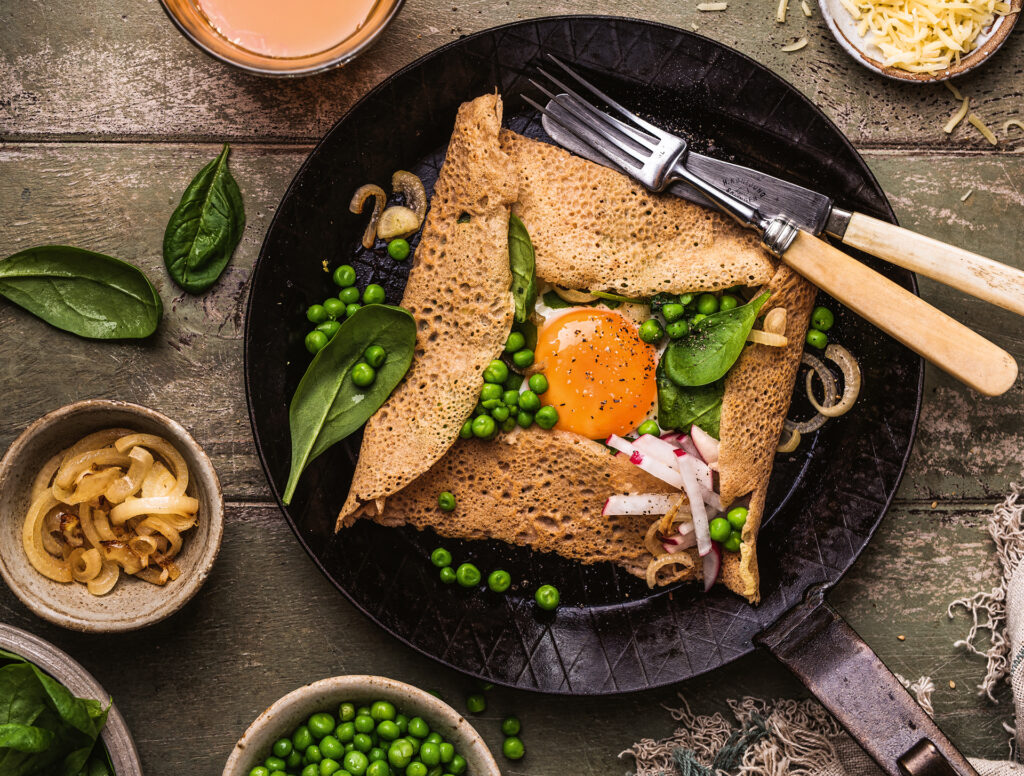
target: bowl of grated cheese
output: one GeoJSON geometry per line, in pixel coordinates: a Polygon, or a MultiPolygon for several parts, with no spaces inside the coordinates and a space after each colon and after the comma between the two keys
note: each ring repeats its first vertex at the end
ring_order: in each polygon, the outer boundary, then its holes
{"type": "Polygon", "coordinates": [[[819,0],[819,6],[828,27],[841,46],[862,65],[884,76],[902,81],[937,82],[959,76],[979,66],[999,49],[1020,17],[1023,0],[819,0]]]}

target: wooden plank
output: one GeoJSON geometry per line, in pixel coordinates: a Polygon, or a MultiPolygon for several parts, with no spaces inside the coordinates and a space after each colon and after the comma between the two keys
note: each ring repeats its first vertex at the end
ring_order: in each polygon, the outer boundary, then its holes
{"type": "MultiPolygon", "coordinates": [[[[19,0],[0,14],[0,139],[135,138],[315,140],[359,97],[392,72],[441,45],[484,28],[536,16],[565,13],[608,13],[611,7],[602,0],[578,0],[541,6],[527,0],[493,3],[420,0],[409,2],[372,51],[342,70],[313,78],[290,80],[263,79],[244,74],[211,59],[190,45],[166,18],[157,0],[127,5],[111,0],[71,4],[56,15],[46,0],[19,0]]],[[[614,5],[614,14],[653,20],[690,29],[739,49],[791,81],[827,112],[857,145],[989,148],[977,132],[966,124],[949,137],[940,129],[957,106],[943,87],[894,83],[864,69],[847,56],[829,34],[819,14],[807,20],[794,5],[784,26],[774,23],[775,6],[754,0],[732,0],[726,13],[700,13],[693,4],[661,0],[627,0],[614,5]],[[801,36],[807,36],[811,45],[794,55],[781,52],[779,47],[801,36]]],[[[958,80],[959,87],[974,98],[974,108],[1001,136],[1003,122],[1024,112],[1020,73],[1024,62],[1024,37],[1016,34],[987,66],[958,80]]],[[[1011,129],[1008,147],[1024,148],[1024,133],[1011,129]]]]}
{"type": "MultiPolygon", "coordinates": [[[[182,293],[171,283],[161,262],[161,239],[167,219],[189,178],[217,149],[216,145],[93,144],[17,144],[0,148],[0,220],[0,255],[42,243],[71,243],[137,262],[158,286],[166,306],[164,323],[152,342],[141,345],[84,341],[55,331],[10,304],[0,302],[0,380],[13,388],[5,395],[0,420],[0,448],[5,447],[25,425],[46,412],[80,398],[106,396],[136,401],[166,412],[193,430],[214,460],[230,499],[265,499],[268,495],[252,444],[241,379],[241,334],[249,272],[276,204],[308,150],[303,147],[238,146],[231,162],[244,194],[249,221],[243,241],[223,279],[210,293],[196,298],[182,293]],[[49,380],[44,390],[21,375],[42,375],[57,367],[75,378],[49,380]]],[[[1024,157],[1013,155],[980,156],[906,155],[875,152],[867,156],[905,224],[978,252],[1022,265],[1024,258],[1015,247],[1024,243],[1024,222],[1019,218],[1024,157]],[[963,203],[959,197],[972,188],[975,193],[963,203]]],[[[930,369],[919,440],[901,497],[928,501],[950,497],[990,500],[1001,497],[1024,464],[1024,431],[1017,416],[1024,396],[1024,380],[1003,398],[983,400],[942,374],[930,369]]],[[[1021,358],[1024,354],[1024,330],[1016,316],[931,283],[921,283],[926,297],[1021,358]]]]}
{"type": "MultiPolygon", "coordinates": [[[[347,673],[379,673],[436,691],[460,710],[475,683],[398,643],[352,607],[313,567],[274,506],[229,504],[223,549],[208,583],[191,603],[169,620],[139,632],[111,636],[76,634],[47,624],[31,615],[5,588],[0,588],[0,620],[35,632],[69,652],[96,675],[124,713],[141,752],[146,773],[157,774],[217,774],[237,738],[262,709],[290,690],[321,677],[347,673]]],[[[942,614],[952,598],[992,586],[996,579],[995,556],[983,530],[984,513],[976,510],[895,509],[867,551],[831,599],[888,665],[909,678],[930,674],[939,686],[934,697],[939,724],[971,756],[1005,756],[1003,722],[1013,714],[1005,687],[998,707],[977,697],[973,689],[983,675],[983,664],[952,646],[967,630],[964,618],[949,622],[942,614]]],[[[566,698],[496,688],[488,693],[488,710],[472,720],[493,750],[500,751],[499,721],[508,713],[521,716],[528,755],[520,764],[502,763],[505,774],[602,776],[627,770],[629,763],[616,761],[617,754],[639,738],[668,735],[673,724],[663,706],[679,706],[679,693],[701,712],[727,711],[725,700],[745,696],[798,697],[803,688],[767,654],[755,654],[720,671],[670,688],[610,698],[566,698]]]]}

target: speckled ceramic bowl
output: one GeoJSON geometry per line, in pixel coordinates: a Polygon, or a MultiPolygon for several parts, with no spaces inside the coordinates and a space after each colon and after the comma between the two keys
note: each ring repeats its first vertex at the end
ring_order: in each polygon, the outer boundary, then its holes
{"type": "Polygon", "coordinates": [[[16,654],[31,662],[67,687],[75,696],[99,700],[104,706],[111,703],[101,739],[109,755],[117,776],[142,776],[142,768],[133,739],[123,718],[107,692],[102,687],[85,669],[63,651],[29,632],[0,623],[0,649],[16,654]]]}
{"type": "Polygon", "coordinates": [[[420,716],[447,741],[452,742],[457,752],[467,760],[467,776],[501,776],[499,768],[480,736],[463,716],[438,698],[413,686],[384,677],[365,675],[349,675],[324,679],[297,689],[281,698],[267,709],[253,722],[233,749],[221,776],[247,776],[252,768],[266,758],[274,741],[290,733],[315,712],[326,711],[336,714],[338,705],[343,702],[352,702],[358,705],[378,700],[388,700],[409,717],[420,716]]]}
{"type": "Polygon", "coordinates": [[[208,457],[182,425],[151,409],[121,401],[89,400],[72,404],[45,415],[23,431],[0,461],[0,573],[11,590],[37,615],[56,624],[79,631],[110,632],[134,630],[162,620],[180,609],[203,585],[220,549],[223,527],[223,500],[218,477],[208,457]],[[49,458],[91,432],[112,427],[122,427],[163,436],[183,455],[191,473],[187,493],[200,501],[199,524],[184,534],[183,550],[176,560],[182,576],[161,587],[123,575],[113,590],[105,596],[94,596],[80,583],[57,583],[38,573],[31,565],[22,545],[21,530],[30,503],[30,491],[35,475],[49,458]]]}

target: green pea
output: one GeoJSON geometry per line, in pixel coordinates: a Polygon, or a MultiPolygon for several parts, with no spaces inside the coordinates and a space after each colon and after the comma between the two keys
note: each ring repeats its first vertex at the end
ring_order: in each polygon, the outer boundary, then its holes
{"type": "MultiPolygon", "coordinates": [[[[439,507],[442,511],[449,512],[454,511],[456,504],[456,500],[454,495],[448,491],[442,491],[438,496],[438,503],[439,507]]],[[[393,707],[392,705],[392,715],[393,713],[393,707]]]]}
{"type": "Polygon", "coordinates": [[[496,384],[499,386],[506,380],[509,374],[508,366],[502,361],[497,359],[491,361],[484,371],[483,377],[486,383],[496,384]]]}
{"type": "Polygon", "coordinates": [[[522,741],[518,737],[510,736],[505,739],[503,743],[502,750],[503,755],[508,759],[513,761],[521,759],[525,753],[525,749],[522,741]]]}
{"type": "Polygon", "coordinates": [[[361,310],[361,305],[357,303],[351,303],[346,306],[345,313],[347,317],[352,317],[360,308],[361,310]]]}
{"type": "Polygon", "coordinates": [[[327,735],[319,742],[320,751],[325,758],[340,760],[344,753],[344,749],[342,743],[332,735],[327,735]]]}
{"type": "Polygon", "coordinates": [[[541,428],[546,430],[554,427],[557,423],[559,418],[557,410],[552,405],[545,405],[538,410],[535,415],[535,421],[541,428]]]}
{"type": "Polygon", "coordinates": [[[392,742],[388,750],[388,761],[393,767],[404,769],[411,761],[415,752],[414,746],[407,739],[400,739],[392,742]]]}
{"type": "Polygon", "coordinates": [[[538,395],[540,395],[547,391],[549,386],[547,378],[542,374],[538,373],[531,376],[528,382],[530,390],[531,390],[538,395]]]}
{"type": "Polygon", "coordinates": [[[325,300],[322,305],[328,317],[334,319],[344,315],[346,305],[339,299],[335,297],[332,297],[325,300]]]}
{"type": "Polygon", "coordinates": [[[332,277],[335,284],[342,288],[353,286],[356,281],[356,273],[354,268],[350,265],[345,264],[340,266],[335,269],[332,277]]]}
{"type": "Polygon", "coordinates": [[[519,719],[514,716],[509,716],[504,719],[501,724],[501,732],[506,736],[515,736],[519,734],[521,730],[521,724],[519,719]]]}
{"type": "Polygon", "coordinates": [[[680,294],[678,298],[679,302],[685,307],[689,306],[693,304],[695,299],[695,295],[691,293],[680,294]]]}
{"type": "Polygon", "coordinates": [[[723,294],[719,301],[719,310],[722,311],[732,310],[739,306],[740,301],[736,296],[729,294],[723,294]]]}
{"type": "Polygon", "coordinates": [[[365,714],[358,714],[354,721],[354,726],[357,733],[366,734],[374,730],[376,726],[374,719],[367,713],[365,714]]]}
{"type": "Polygon", "coordinates": [[[501,422],[499,427],[501,431],[507,433],[512,431],[516,426],[517,422],[517,418],[510,414],[509,418],[501,422]]]}
{"type": "Polygon", "coordinates": [[[487,414],[491,414],[494,409],[499,406],[503,407],[505,406],[501,398],[497,398],[493,399],[489,399],[481,402],[481,406],[485,409],[487,414]]]}
{"type": "Polygon", "coordinates": [[[327,320],[317,325],[316,330],[325,334],[329,341],[337,332],[341,328],[341,323],[336,320],[327,320]]]}
{"type": "Polygon", "coordinates": [[[309,321],[315,324],[320,323],[326,320],[328,316],[328,314],[324,306],[319,304],[314,304],[307,308],[306,316],[309,321]]]}
{"type": "Polygon", "coordinates": [[[456,569],[456,579],[459,585],[466,588],[471,588],[477,586],[481,580],[481,574],[478,568],[474,565],[470,563],[463,563],[456,569]]]}
{"type": "Polygon", "coordinates": [[[338,717],[341,722],[348,722],[354,719],[356,715],[356,710],[354,704],[345,702],[339,705],[338,717]]]}
{"type": "Polygon", "coordinates": [[[338,297],[340,301],[347,305],[358,302],[360,298],[360,293],[358,288],[353,285],[344,288],[339,292],[338,297]]]}
{"type": "Polygon", "coordinates": [[[460,438],[467,439],[471,438],[473,436],[472,427],[472,420],[467,420],[463,425],[460,430],[459,434],[460,438]]]}
{"type": "Polygon", "coordinates": [[[738,507],[735,507],[729,510],[726,517],[731,527],[736,530],[742,529],[746,522],[749,512],[747,508],[742,506],[738,507]]]}
{"type": "Polygon", "coordinates": [[[532,390],[526,390],[519,395],[519,408],[528,412],[535,413],[541,408],[541,402],[536,392],[532,390]]]}
{"type": "Polygon", "coordinates": [[[359,387],[366,387],[372,384],[375,380],[376,372],[370,365],[364,362],[359,362],[352,367],[351,374],[352,382],[359,387]]]}
{"type": "Polygon", "coordinates": [[[742,539],[740,532],[733,530],[730,534],[728,538],[723,544],[724,549],[730,552],[739,552],[741,547],[742,539]]]}
{"type": "Polygon", "coordinates": [[[408,723],[409,719],[406,715],[399,713],[396,716],[394,721],[398,727],[400,736],[405,736],[408,732],[408,723]]]}
{"type": "Polygon", "coordinates": [[[486,708],[486,698],[481,694],[474,694],[467,697],[466,704],[468,711],[472,713],[482,713],[486,708]]]}
{"type": "Polygon", "coordinates": [[[319,763],[323,758],[323,757],[318,746],[314,744],[308,747],[307,748],[304,753],[304,758],[307,763],[319,763]]]}
{"type": "Polygon", "coordinates": [[[481,402],[492,400],[498,400],[500,401],[504,393],[502,385],[486,382],[481,389],[480,396],[481,402]]]}
{"type": "Polygon", "coordinates": [[[467,770],[467,764],[464,758],[460,755],[456,754],[453,757],[448,767],[448,771],[454,776],[458,776],[467,770]]]}
{"type": "Polygon", "coordinates": [[[501,397],[502,403],[511,408],[518,407],[519,397],[519,392],[515,390],[505,390],[501,397]]]}
{"type": "Polygon", "coordinates": [[[525,369],[534,363],[534,351],[527,348],[524,348],[512,354],[512,361],[519,369],[525,369]]]}
{"type": "Polygon", "coordinates": [[[487,583],[490,590],[497,593],[503,593],[507,591],[511,584],[511,577],[508,572],[499,569],[491,572],[488,576],[487,583]]]}
{"type": "Polygon", "coordinates": [[[450,763],[455,755],[454,746],[447,742],[441,742],[439,745],[440,759],[441,763],[446,764],[450,763]]]}
{"type": "Polygon", "coordinates": [[[359,716],[368,716],[370,712],[370,706],[361,706],[357,708],[356,715],[359,716]]]}
{"type": "Polygon", "coordinates": [[[320,776],[331,776],[342,769],[340,763],[332,758],[324,758],[319,764],[318,769],[320,776]]]}
{"type": "Polygon", "coordinates": [[[419,753],[420,758],[424,765],[432,767],[440,764],[440,747],[438,743],[430,742],[425,742],[422,746],[419,753]]]}
{"type": "Polygon", "coordinates": [[[472,430],[475,437],[482,438],[491,438],[496,432],[497,427],[494,419],[488,415],[481,415],[474,420],[472,426],[472,430]]]}
{"type": "Polygon", "coordinates": [[[428,772],[428,768],[423,762],[417,761],[413,761],[406,767],[405,776],[427,776],[428,772]]]}
{"type": "Polygon", "coordinates": [[[319,766],[315,763],[310,763],[304,767],[301,772],[301,776],[319,776],[319,766]]]}
{"type": "Polygon", "coordinates": [[[645,321],[640,327],[639,332],[639,336],[642,341],[649,344],[655,344],[659,342],[664,335],[664,330],[660,322],[656,319],[651,318],[645,321]]]}
{"type": "Polygon", "coordinates": [[[516,417],[516,421],[517,425],[523,428],[529,428],[534,421],[534,413],[520,409],[516,417]]]}
{"type": "Polygon", "coordinates": [[[510,411],[508,407],[502,403],[494,407],[490,410],[491,417],[492,416],[496,422],[502,423],[510,417],[510,411]]]}
{"type": "Polygon", "coordinates": [[[696,299],[696,308],[699,314],[710,315],[719,310],[719,300],[713,293],[703,293],[696,299]]]}
{"type": "Polygon", "coordinates": [[[684,320],[679,320],[670,324],[666,327],[666,331],[671,339],[676,340],[688,336],[690,329],[689,324],[684,320]]]}
{"type": "Polygon", "coordinates": [[[639,435],[643,435],[647,434],[655,436],[660,436],[660,429],[656,421],[652,420],[647,420],[640,425],[637,430],[639,435]]]}
{"type": "Polygon", "coordinates": [[[431,554],[430,558],[433,565],[439,568],[443,568],[451,565],[452,561],[452,553],[445,548],[438,546],[431,554]]]}
{"type": "Polygon", "coordinates": [[[379,747],[373,747],[367,754],[368,759],[371,763],[383,760],[386,760],[386,754],[385,750],[379,747]]]}
{"type": "Polygon", "coordinates": [[[431,743],[441,743],[442,739],[439,733],[433,731],[424,738],[424,742],[431,743]]]}
{"type": "Polygon", "coordinates": [[[378,284],[370,283],[364,290],[362,296],[362,301],[364,305],[375,304],[381,304],[385,301],[386,295],[384,288],[378,284]]]}
{"type": "Polygon", "coordinates": [[[353,721],[348,721],[338,725],[335,731],[335,737],[343,744],[349,743],[353,740],[355,733],[355,727],[353,721]]]}
{"type": "Polygon", "coordinates": [[[391,776],[391,771],[386,759],[370,761],[364,776],[391,776]]]}
{"type": "Polygon", "coordinates": [[[328,342],[328,337],[322,332],[317,330],[313,330],[306,335],[304,343],[308,352],[314,355],[326,346],[328,342]]]}
{"type": "Polygon", "coordinates": [[[707,318],[707,314],[699,313],[689,319],[689,324],[691,327],[694,326],[702,321],[707,318]]]}
{"type": "Polygon", "coordinates": [[[251,769],[248,776],[269,776],[270,772],[269,769],[261,765],[262,766],[257,766],[251,769]]]}
{"type": "Polygon", "coordinates": [[[684,305],[677,303],[671,303],[663,306],[661,312],[667,323],[671,323],[682,319],[685,315],[685,309],[684,305]]]}
{"type": "Polygon", "coordinates": [[[824,349],[828,343],[828,337],[824,332],[814,328],[812,328],[807,331],[806,340],[807,344],[817,349],[824,349]]]}
{"type": "Polygon", "coordinates": [[[365,350],[364,355],[364,359],[372,368],[377,369],[386,361],[386,352],[383,347],[376,345],[372,345],[365,350]]]}
{"type": "Polygon", "coordinates": [[[303,758],[301,752],[294,750],[286,757],[286,765],[289,772],[293,772],[303,764],[303,758]]]}
{"type": "Polygon", "coordinates": [[[508,390],[519,391],[524,381],[523,375],[511,371],[509,376],[504,383],[503,387],[506,391],[508,390]]]}
{"type": "Polygon", "coordinates": [[[391,741],[401,736],[398,726],[392,720],[383,720],[378,725],[376,730],[378,737],[382,740],[391,741]]]}
{"type": "Polygon", "coordinates": [[[353,742],[350,742],[344,745],[344,752],[347,753],[354,750],[355,746],[353,742]]]}
{"type": "Polygon", "coordinates": [[[369,764],[369,761],[365,753],[358,751],[353,751],[346,754],[343,761],[344,768],[353,776],[363,776],[369,764]]]}
{"type": "Polygon", "coordinates": [[[421,738],[425,738],[430,732],[430,728],[423,718],[417,716],[410,719],[408,723],[408,734],[421,738]]]}
{"type": "Polygon", "coordinates": [[[389,256],[396,261],[403,261],[409,256],[411,249],[408,241],[402,238],[395,238],[388,243],[387,250],[389,256]]]}
{"type": "Polygon", "coordinates": [[[300,725],[294,732],[292,736],[292,742],[295,749],[303,751],[314,743],[312,735],[306,725],[300,725]]]}
{"type": "Polygon", "coordinates": [[[509,335],[506,341],[504,349],[507,353],[511,354],[523,349],[526,345],[526,338],[521,332],[513,331],[509,335]]]}
{"type": "Polygon", "coordinates": [[[394,705],[387,701],[376,701],[371,706],[370,716],[375,720],[379,722],[385,720],[394,721],[397,712],[394,705]]]}
{"type": "Polygon", "coordinates": [[[556,587],[549,585],[541,585],[535,593],[535,601],[540,608],[549,611],[557,609],[560,603],[560,594],[556,587]]]}
{"type": "Polygon", "coordinates": [[[314,738],[318,740],[331,733],[335,727],[335,723],[334,719],[330,714],[321,712],[312,715],[307,723],[308,728],[314,738]]]}
{"type": "Polygon", "coordinates": [[[447,584],[451,584],[456,582],[456,572],[450,565],[445,567],[441,568],[439,573],[442,583],[447,584]]]}
{"type": "Polygon", "coordinates": [[[728,540],[731,530],[731,526],[726,518],[717,517],[709,522],[709,531],[712,540],[718,542],[724,542],[728,540]]]}
{"type": "Polygon", "coordinates": [[[357,733],[354,737],[352,742],[354,750],[364,753],[369,752],[373,747],[373,739],[368,733],[357,733]]]}
{"type": "Polygon", "coordinates": [[[832,311],[825,307],[821,306],[816,306],[812,312],[811,323],[812,327],[823,332],[827,332],[834,324],[835,319],[832,311]]]}

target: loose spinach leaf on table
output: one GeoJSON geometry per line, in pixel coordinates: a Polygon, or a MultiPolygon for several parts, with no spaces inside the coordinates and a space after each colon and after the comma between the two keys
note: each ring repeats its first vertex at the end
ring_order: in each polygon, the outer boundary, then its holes
{"type": "Polygon", "coordinates": [[[307,465],[326,450],[362,426],[383,404],[407,372],[413,358],[416,340],[416,325],[412,315],[401,307],[373,304],[361,308],[346,320],[324,348],[317,353],[297,387],[289,411],[292,452],[290,473],[282,498],[284,504],[290,503],[300,476],[307,465]],[[385,362],[377,371],[375,381],[366,388],[357,387],[351,380],[351,368],[362,360],[365,350],[372,345],[382,346],[387,354],[385,362]]]}
{"type": "Polygon", "coordinates": [[[514,320],[518,323],[525,323],[533,312],[537,294],[535,270],[535,254],[529,235],[523,222],[512,214],[509,221],[509,232],[508,236],[510,267],[512,275],[512,290],[515,306],[514,320]]]}
{"type": "Polygon", "coordinates": [[[158,293],[142,272],[132,265],[106,255],[74,247],[50,245],[26,249],[0,261],[0,294],[53,326],[87,338],[104,339],[145,338],[155,331],[162,315],[162,304],[158,293]]]}
{"type": "Polygon", "coordinates": [[[712,314],[695,324],[686,337],[672,342],[661,357],[665,374],[679,386],[692,387],[710,384],[725,375],[741,354],[759,311],[770,296],[770,292],[766,292],[744,305],[712,314]]]}
{"type": "Polygon", "coordinates": [[[674,383],[665,373],[663,365],[659,364],[656,374],[656,379],[658,398],[658,423],[662,428],[687,431],[695,424],[714,437],[719,439],[720,429],[720,414],[724,393],[724,382],[719,380],[707,385],[692,387],[681,387],[674,383]]]}
{"type": "Polygon", "coordinates": [[[107,717],[107,710],[97,700],[76,698],[68,689],[34,665],[15,654],[0,651],[0,748],[0,772],[6,776],[26,776],[45,773],[57,776],[114,776],[106,750],[98,740],[107,717]]]}
{"type": "Polygon", "coordinates": [[[180,287],[191,293],[201,293],[213,285],[222,273],[241,238],[245,223],[244,206],[239,188],[228,167],[229,144],[225,144],[220,154],[199,172],[186,189],[166,228],[163,244],[164,262],[171,276],[180,287]]]}

